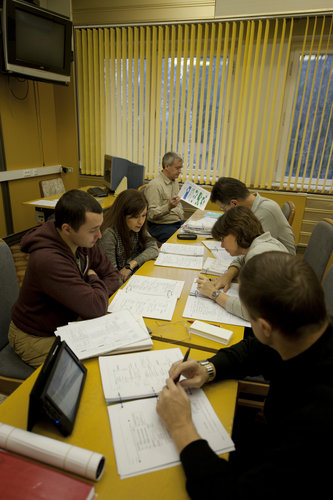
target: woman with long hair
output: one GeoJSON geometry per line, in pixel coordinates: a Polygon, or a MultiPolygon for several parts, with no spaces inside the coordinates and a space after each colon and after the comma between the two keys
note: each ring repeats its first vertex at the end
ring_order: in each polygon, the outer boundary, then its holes
{"type": "Polygon", "coordinates": [[[243,307],[238,296],[233,296],[226,293],[229,289],[233,279],[237,278],[241,269],[245,264],[249,260],[255,255],[271,251],[287,252],[287,250],[281,242],[271,236],[270,232],[264,232],[261,223],[248,207],[240,206],[236,206],[229,210],[217,220],[212,230],[212,234],[213,238],[221,242],[221,247],[225,249],[230,255],[236,257],[231,263],[225,274],[213,281],[201,275],[198,278],[198,290],[204,295],[212,299],[229,312],[244,319],[248,319],[247,312],[243,307]]]}
{"type": "Polygon", "coordinates": [[[140,267],[146,261],[156,258],[158,254],[158,248],[156,242],[147,231],[146,226],[146,218],[148,205],[143,193],[135,189],[127,189],[119,194],[114,203],[106,214],[101,228],[102,238],[99,242],[102,249],[109,258],[112,263],[120,272],[122,280],[126,281],[132,273],[140,267]]]}

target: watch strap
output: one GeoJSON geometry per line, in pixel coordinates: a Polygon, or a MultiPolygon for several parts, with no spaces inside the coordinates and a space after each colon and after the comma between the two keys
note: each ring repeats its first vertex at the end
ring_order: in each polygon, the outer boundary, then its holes
{"type": "Polygon", "coordinates": [[[215,372],[213,367],[211,363],[207,360],[202,360],[198,361],[199,364],[206,368],[208,375],[208,382],[211,382],[215,377],[215,372]]]}
{"type": "Polygon", "coordinates": [[[216,302],[217,297],[218,297],[221,292],[220,290],[215,290],[217,291],[213,291],[212,296],[211,298],[216,302]]]}

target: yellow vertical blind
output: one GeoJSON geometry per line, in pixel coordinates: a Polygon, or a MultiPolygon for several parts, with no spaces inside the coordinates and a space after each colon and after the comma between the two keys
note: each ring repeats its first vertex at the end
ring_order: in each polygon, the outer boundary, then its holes
{"type": "Polygon", "coordinates": [[[199,184],[214,184],[220,175],[236,177],[252,187],[323,192],[332,189],[332,125],[333,65],[332,16],[295,19],[291,18],[153,26],[77,28],[75,34],[81,173],[89,175],[103,175],[104,154],[119,156],[144,165],[146,179],[152,179],[161,168],[161,159],[166,151],[175,150],[184,158],[183,181],[187,178],[199,184]],[[297,73],[291,71],[292,64],[298,64],[297,73]]]}

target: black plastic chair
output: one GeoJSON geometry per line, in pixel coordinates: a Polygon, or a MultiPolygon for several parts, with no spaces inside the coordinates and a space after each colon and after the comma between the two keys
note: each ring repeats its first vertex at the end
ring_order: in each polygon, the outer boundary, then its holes
{"type": "Polygon", "coordinates": [[[18,297],[19,289],[17,281],[15,266],[11,252],[8,246],[4,241],[0,239],[0,301],[1,305],[0,312],[0,392],[8,395],[20,385],[34,370],[34,368],[26,364],[16,354],[11,347],[8,341],[8,331],[11,318],[11,310],[13,305],[18,297]]]}

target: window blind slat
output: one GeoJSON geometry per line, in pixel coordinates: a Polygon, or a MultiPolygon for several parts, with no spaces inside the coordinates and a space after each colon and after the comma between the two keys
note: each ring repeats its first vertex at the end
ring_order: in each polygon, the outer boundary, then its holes
{"type": "Polygon", "coordinates": [[[317,16],[300,19],[284,18],[242,21],[104,28],[79,28],[75,30],[80,161],[81,173],[103,175],[104,153],[124,157],[145,165],[145,177],[150,180],[159,172],[161,159],[166,151],[176,151],[184,157],[182,180],[188,178],[198,183],[214,184],[219,176],[232,176],[240,179],[251,187],[272,188],[320,192],[332,185],[331,119],[332,115],[332,16],[317,16]]]}

